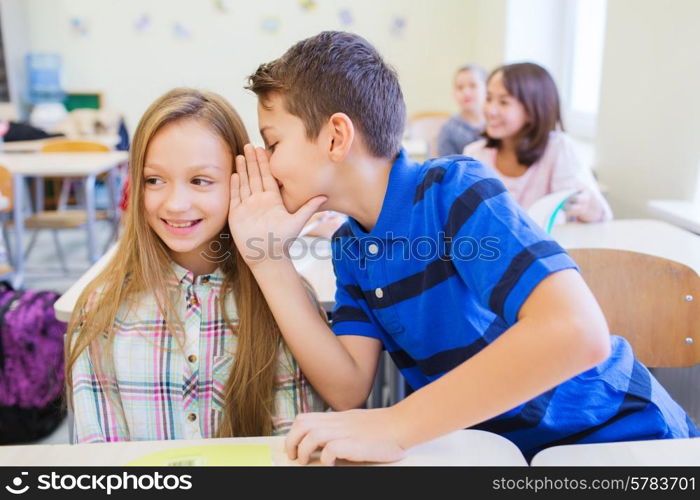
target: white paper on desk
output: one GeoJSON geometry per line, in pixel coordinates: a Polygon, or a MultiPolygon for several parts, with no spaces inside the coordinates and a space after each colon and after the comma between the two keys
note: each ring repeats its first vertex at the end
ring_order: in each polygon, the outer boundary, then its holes
{"type": "Polygon", "coordinates": [[[581,190],[576,188],[572,188],[551,193],[540,198],[531,205],[527,211],[528,215],[544,229],[548,233],[550,233],[553,225],[562,212],[564,207],[569,200],[581,190]]]}

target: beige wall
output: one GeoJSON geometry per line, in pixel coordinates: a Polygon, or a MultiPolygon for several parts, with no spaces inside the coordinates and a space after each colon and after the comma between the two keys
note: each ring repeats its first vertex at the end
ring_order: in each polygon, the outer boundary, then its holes
{"type": "Polygon", "coordinates": [[[610,187],[609,196],[617,217],[633,217],[646,216],[646,203],[649,199],[664,198],[690,199],[694,193],[700,157],[700,31],[697,26],[700,15],[700,2],[693,0],[675,0],[671,2],[659,2],[655,0],[609,0],[597,140],[597,167],[603,182],[610,187]]]}
{"type": "Polygon", "coordinates": [[[474,11],[475,19],[472,32],[473,48],[473,56],[475,61],[484,66],[487,72],[503,63],[506,43],[507,0],[475,0],[474,11]]]}
{"type": "Polygon", "coordinates": [[[325,29],[341,29],[338,11],[349,6],[356,22],[351,29],[368,38],[398,70],[410,112],[437,109],[452,111],[454,107],[451,95],[451,78],[456,67],[473,58],[478,9],[483,10],[486,3],[481,0],[438,0],[432,3],[421,0],[320,0],[314,12],[304,13],[296,1],[278,0],[271,2],[230,2],[231,11],[223,14],[214,9],[213,2],[198,0],[150,0],[146,2],[114,0],[16,0],[26,7],[31,50],[60,52],[64,61],[64,85],[67,90],[101,90],[108,105],[124,112],[132,131],[146,106],[160,94],[176,85],[201,86],[218,92],[234,102],[250,131],[257,129],[254,97],[242,90],[245,78],[259,63],[279,56],[294,42],[325,29]],[[261,18],[271,14],[278,16],[281,22],[279,32],[273,36],[260,30],[261,18]],[[89,23],[89,35],[81,38],[71,31],[69,22],[77,15],[89,23]],[[152,25],[149,33],[138,35],[133,28],[134,22],[144,12],[151,14],[152,25]],[[192,39],[176,40],[171,33],[173,23],[181,21],[192,29],[192,39]],[[395,15],[403,16],[407,22],[403,37],[391,36],[390,26],[395,15]]]}

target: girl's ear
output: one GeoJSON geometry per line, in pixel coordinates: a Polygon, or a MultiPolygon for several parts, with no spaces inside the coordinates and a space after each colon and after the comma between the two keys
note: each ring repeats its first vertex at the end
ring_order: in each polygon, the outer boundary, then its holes
{"type": "Polygon", "coordinates": [[[334,113],[329,120],[329,135],[330,133],[329,155],[332,161],[339,162],[343,160],[349,152],[354,140],[354,126],[351,119],[344,113],[334,113]]]}

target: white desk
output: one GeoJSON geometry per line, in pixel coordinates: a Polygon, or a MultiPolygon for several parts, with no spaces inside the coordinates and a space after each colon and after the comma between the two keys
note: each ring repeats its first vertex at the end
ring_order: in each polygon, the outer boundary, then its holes
{"type": "Polygon", "coordinates": [[[647,205],[649,212],[673,224],[693,232],[700,234],[700,201],[696,202],[675,200],[651,200],[647,205]]]}
{"type": "Polygon", "coordinates": [[[103,144],[112,150],[120,141],[119,135],[96,135],[96,136],[62,137],[61,136],[43,139],[6,142],[2,144],[2,153],[35,153],[40,152],[45,145],[57,141],[63,141],[68,140],[96,142],[103,144]]]}
{"type": "MultiPolygon", "coordinates": [[[[85,193],[87,220],[86,226],[88,238],[88,257],[93,264],[97,259],[95,232],[96,209],[94,192],[96,176],[109,171],[109,179],[112,201],[116,210],[117,196],[115,179],[113,173],[115,167],[128,160],[128,153],[123,151],[113,151],[100,153],[48,153],[6,154],[0,155],[0,164],[13,174],[13,220],[15,227],[15,276],[13,283],[15,287],[20,287],[24,277],[24,216],[25,202],[24,198],[25,178],[30,177],[44,178],[51,177],[81,178],[85,193]]],[[[43,210],[42,206],[37,206],[37,210],[43,210]]]]}
{"type": "Polygon", "coordinates": [[[565,249],[586,248],[601,248],[627,250],[656,256],[675,261],[686,265],[700,274],[700,237],[694,234],[662,221],[646,219],[622,219],[601,223],[577,224],[565,224],[552,227],[552,235],[565,249]]]}
{"type": "Polygon", "coordinates": [[[583,444],[559,446],[546,449],[538,453],[531,462],[531,466],[700,466],[700,437],[690,439],[673,439],[593,444],[583,444]]]}
{"type": "MultiPolygon", "coordinates": [[[[334,304],[335,288],[335,279],[330,252],[330,242],[322,239],[303,238],[302,242],[293,246],[290,250],[294,265],[301,275],[307,279],[314,289],[321,304],[328,310],[334,304]]],[[[69,321],[78,298],[82,291],[108,264],[116,250],[116,245],[111,248],[54,303],[54,310],[58,319],[65,322],[69,321]]]]}
{"type": "MultiPolygon", "coordinates": [[[[297,461],[289,461],[284,450],[284,437],[256,437],[252,438],[224,438],[203,440],[147,441],[74,445],[42,445],[0,446],[0,466],[121,466],[144,455],[170,448],[189,446],[232,444],[267,444],[271,448],[273,463],[280,466],[298,465],[297,461]]],[[[409,450],[407,457],[397,463],[377,465],[432,466],[526,466],[527,464],[519,449],[511,442],[495,434],[476,430],[462,430],[415,447],[409,450]]],[[[311,465],[318,465],[319,461],[314,461],[311,465]]]]}

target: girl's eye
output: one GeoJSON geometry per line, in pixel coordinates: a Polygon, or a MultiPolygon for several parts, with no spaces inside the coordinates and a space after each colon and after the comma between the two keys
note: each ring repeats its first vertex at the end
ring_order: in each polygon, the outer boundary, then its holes
{"type": "Polygon", "coordinates": [[[212,181],[202,178],[196,178],[192,180],[192,183],[199,186],[207,186],[212,184],[212,181]]]}
{"type": "Polygon", "coordinates": [[[156,177],[150,177],[145,179],[146,184],[152,185],[156,185],[162,182],[162,180],[156,177]]]}
{"type": "Polygon", "coordinates": [[[277,143],[273,143],[275,144],[272,144],[268,146],[268,150],[271,152],[275,152],[274,151],[276,147],[277,143]]]}

